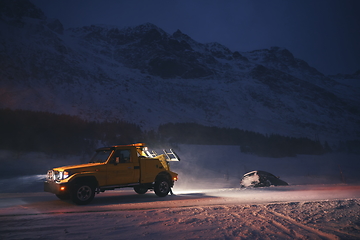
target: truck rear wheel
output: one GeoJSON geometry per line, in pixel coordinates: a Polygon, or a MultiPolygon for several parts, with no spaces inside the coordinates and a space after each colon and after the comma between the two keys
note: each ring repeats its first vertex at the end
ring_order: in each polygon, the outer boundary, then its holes
{"type": "Polygon", "coordinates": [[[92,185],[85,183],[79,183],[74,186],[72,193],[72,201],[77,204],[80,205],[84,205],[89,203],[93,200],[95,193],[95,187],[92,186],[92,185]]]}
{"type": "Polygon", "coordinates": [[[170,185],[167,179],[163,178],[162,178],[155,181],[154,190],[155,194],[160,197],[164,197],[167,196],[170,190],[170,185]]]}
{"type": "Polygon", "coordinates": [[[134,187],[134,191],[138,194],[145,194],[148,190],[149,189],[145,187],[140,185],[141,186],[136,186],[134,187]]]}

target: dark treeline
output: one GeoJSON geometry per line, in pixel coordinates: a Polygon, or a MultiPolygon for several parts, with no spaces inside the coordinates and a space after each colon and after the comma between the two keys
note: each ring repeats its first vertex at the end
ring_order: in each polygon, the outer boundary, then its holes
{"type": "MultiPolygon", "coordinates": [[[[92,154],[97,147],[119,144],[126,144],[138,142],[145,142],[152,146],[166,146],[180,144],[236,145],[240,146],[242,152],[254,154],[261,156],[276,157],[295,156],[299,154],[315,155],[324,153],[332,150],[326,142],[324,146],[317,140],[313,140],[306,138],[294,138],[274,134],[270,135],[264,135],[259,133],[232,128],[209,127],[194,123],[171,123],[160,125],[157,131],[142,131],[138,125],[122,121],[107,121],[101,122],[84,120],[76,116],[23,110],[0,109],[0,149],[21,152],[44,152],[50,154],[68,154],[75,155],[92,154]]],[[[360,141],[349,141],[340,143],[338,150],[344,152],[357,152],[353,149],[359,149],[360,141]]]]}
{"type": "Polygon", "coordinates": [[[307,138],[296,138],[283,136],[274,134],[270,135],[265,135],[258,133],[232,128],[207,127],[194,123],[170,123],[159,126],[158,134],[170,142],[181,143],[220,145],[239,145],[243,153],[253,153],[260,156],[278,157],[295,156],[298,154],[306,154],[315,155],[322,154],[326,151],[319,141],[312,140],[307,138]]]}
{"type": "Polygon", "coordinates": [[[19,151],[38,151],[53,154],[70,154],[79,155],[85,153],[92,153],[96,147],[100,145],[129,143],[137,141],[138,137],[142,135],[140,127],[134,124],[120,121],[106,122],[86,121],[78,117],[62,114],[61,115],[45,112],[36,112],[24,110],[20,110],[0,109],[0,149],[19,151]]]}

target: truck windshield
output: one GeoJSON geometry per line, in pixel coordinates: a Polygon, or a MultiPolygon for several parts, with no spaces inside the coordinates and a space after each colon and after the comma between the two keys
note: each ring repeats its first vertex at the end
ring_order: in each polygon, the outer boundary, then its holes
{"type": "Polygon", "coordinates": [[[103,150],[101,151],[97,151],[94,156],[93,156],[89,162],[90,163],[101,163],[105,162],[108,158],[110,154],[113,151],[111,150],[103,150]]]}

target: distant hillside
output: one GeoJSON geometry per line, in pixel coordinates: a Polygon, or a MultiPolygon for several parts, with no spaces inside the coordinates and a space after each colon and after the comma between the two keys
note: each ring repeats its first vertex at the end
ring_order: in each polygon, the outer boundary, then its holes
{"type": "Polygon", "coordinates": [[[287,49],[276,47],[245,52],[232,51],[218,43],[199,43],[179,30],[172,34],[167,33],[149,22],[135,27],[119,28],[112,26],[94,25],[71,29],[64,29],[61,22],[48,16],[27,0],[1,1],[0,9],[0,108],[20,109],[73,115],[88,121],[128,122],[140,126],[144,131],[156,129],[161,125],[169,123],[191,123],[222,128],[235,128],[265,134],[314,139],[316,135],[320,140],[332,142],[360,139],[360,86],[345,80],[350,78],[359,79],[358,74],[326,76],[296,57],[287,49]]]}
{"type": "Polygon", "coordinates": [[[304,138],[293,138],[277,135],[266,136],[259,133],[245,131],[238,129],[230,129],[214,127],[208,127],[197,124],[187,123],[161,125],[157,131],[143,131],[136,124],[118,121],[110,122],[106,121],[102,122],[84,121],[78,117],[63,114],[59,115],[46,112],[35,112],[23,110],[0,109],[0,150],[9,150],[21,155],[25,152],[41,152],[53,155],[90,155],[99,147],[140,142],[145,142],[154,148],[164,148],[175,147],[179,144],[222,145],[238,145],[242,152],[261,156],[276,157],[295,156],[299,154],[319,155],[332,150],[323,146],[320,142],[304,138]]]}

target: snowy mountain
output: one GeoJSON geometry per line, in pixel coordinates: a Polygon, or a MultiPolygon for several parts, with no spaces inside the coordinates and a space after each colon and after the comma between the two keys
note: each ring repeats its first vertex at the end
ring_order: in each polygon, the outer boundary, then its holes
{"type": "Polygon", "coordinates": [[[171,122],[194,122],[210,126],[233,127],[265,133],[276,133],[290,136],[319,137],[326,140],[353,139],[360,137],[360,84],[359,73],[347,76],[325,76],[302,60],[295,58],[289,50],[277,47],[246,52],[233,51],[218,43],[198,43],[179,30],[171,34],[150,23],[133,27],[121,28],[114,26],[93,25],[80,28],[64,29],[60,21],[48,18],[41,10],[26,0],[2,1],[0,5],[0,108],[24,109],[78,115],[85,119],[98,120],[114,120],[119,119],[137,123],[144,128],[155,128],[160,124],[171,122]],[[350,76],[353,81],[344,81],[350,76]]]}

